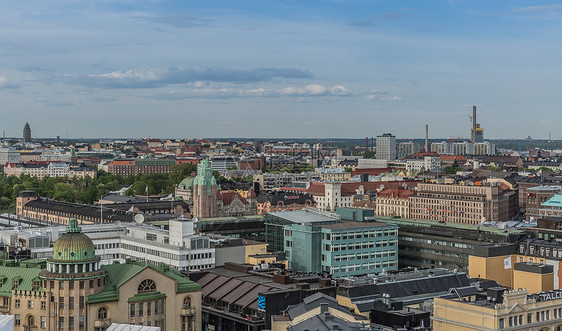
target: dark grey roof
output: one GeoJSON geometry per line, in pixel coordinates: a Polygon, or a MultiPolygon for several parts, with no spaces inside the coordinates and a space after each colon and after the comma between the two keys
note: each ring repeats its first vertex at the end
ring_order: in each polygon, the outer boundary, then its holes
{"type": "Polygon", "coordinates": [[[298,330],[335,330],[334,326],[337,325],[340,330],[367,330],[363,328],[369,326],[370,322],[366,317],[349,312],[348,308],[339,305],[336,299],[321,292],[318,292],[308,297],[304,298],[302,303],[293,306],[289,306],[287,310],[287,315],[293,320],[297,317],[319,307],[325,307],[327,310],[310,318],[306,319],[299,323],[295,324],[287,329],[295,331],[298,330]],[[364,320],[364,323],[357,323],[348,321],[333,315],[328,311],[327,307],[352,315],[358,320],[364,320]]]}
{"type": "MultiPolygon", "coordinates": [[[[88,218],[100,218],[100,206],[95,206],[80,204],[51,200],[41,198],[36,200],[30,201],[26,204],[24,208],[39,209],[47,210],[56,213],[67,213],[71,215],[79,215],[79,217],[88,218]]],[[[103,220],[131,222],[132,220],[132,216],[124,211],[108,209],[106,205],[103,208],[103,220]]]]}

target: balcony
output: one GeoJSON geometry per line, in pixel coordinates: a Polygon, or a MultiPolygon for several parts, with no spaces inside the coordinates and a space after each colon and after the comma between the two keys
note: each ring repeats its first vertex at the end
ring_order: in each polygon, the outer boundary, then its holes
{"type": "Polygon", "coordinates": [[[181,309],[180,314],[182,316],[194,316],[196,314],[195,307],[187,307],[189,308],[185,308],[181,309]]]}
{"type": "Polygon", "coordinates": [[[96,319],[94,322],[94,327],[99,328],[106,328],[110,326],[111,324],[111,319],[109,318],[105,318],[107,319],[96,319]]]}

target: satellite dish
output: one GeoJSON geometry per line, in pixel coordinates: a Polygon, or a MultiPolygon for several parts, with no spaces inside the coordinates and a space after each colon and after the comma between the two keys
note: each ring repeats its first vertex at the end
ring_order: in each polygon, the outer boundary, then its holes
{"type": "Polygon", "coordinates": [[[139,224],[144,222],[144,216],[141,214],[136,214],[134,218],[134,221],[139,224]]]}

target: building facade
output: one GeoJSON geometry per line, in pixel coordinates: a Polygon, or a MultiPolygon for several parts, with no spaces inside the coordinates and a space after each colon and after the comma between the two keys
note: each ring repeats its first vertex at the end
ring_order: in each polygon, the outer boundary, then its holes
{"type": "Polygon", "coordinates": [[[91,240],[81,232],[76,220],[72,220],[66,231],[54,244],[52,257],[45,262],[39,260],[27,262],[22,261],[18,267],[1,266],[2,284],[0,288],[3,297],[1,311],[15,315],[14,330],[104,330],[112,323],[124,323],[148,326],[158,326],[165,330],[201,330],[201,287],[176,271],[171,269],[144,264],[125,263],[102,266],[99,258],[95,253],[95,247],[91,240]]]}
{"type": "Polygon", "coordinates": [[[417,191],[416,195],[410,198],[410,212],[411,218],[422,220],[431,220],[447,222],[470,224],[474,225],[486,221],[506,221],[511,219],[515,216],[517,196],[515,192],[506,187],[492,183],[488,185],[470,185],[448,184],[419,183],[417,187],[417,191]]]}
{"type": "Polygon", "coordinates": [[[389,133],[386,133],[376,137],[376,158],[378,159],[391,161],[396,160],[396,137],[389,133]]]}
{"type": "Polygon", "coordinates": [[[205,159],[200,161],[197,167],[197,175],[193,181],[193,217],[202,218],[208,218],[217,217],[217,184],[212,172],[213,171],[208,160],[205,159]]]}
{"type": "Polygon", "coordinates": [[[376,194],[376,203],[375,214],[378,216],[396,217],[405,218],[410,218],[410,197],[416,193],[412,190],[408,190],[401,188],[396,188],[392,189],[386,189],[376,194]]]}
{"type": "Polygon", "coordinates": [[[31,137],[31,130],[30,126],[28,122],[27,121],[23,129],[23,142],[26,143],[30,143],[32,138],[31,137]]]}
{"type": "Polygon", "coordinates": [[[531,293],[524,289],[508,290],[504,288],[493,288],[493,292],[488,289],[489,295],[485,297],[475,295],[471,300],[455,298],[434,298],[433,330],[500,330],[504,329],[515,330],[557,331],[562,329],[562,292],[558,291],[543,293],[531,293]]]}

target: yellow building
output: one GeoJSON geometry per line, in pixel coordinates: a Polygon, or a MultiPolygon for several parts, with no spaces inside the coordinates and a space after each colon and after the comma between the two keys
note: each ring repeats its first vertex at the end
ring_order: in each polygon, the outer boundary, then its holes
{"type": "Polygon", "coordinates": [[[60,236],[53,246],[53,256],[46,261],[46,268],[41,269],[45,261],[21,262],[19,267],[4,266],[0,268],[0,312],[14,315],[15,330],[52,330],[103,331],[112,323],[125,323],[149,326],[160,326],[163,330],[194,331],[201,330],[201,287],[177,271],[164,266],[159,267],[144,263],[130,263],[101,266],[92,241],[80,231],[76,219],[71,219],[66,233],[60,236]]]}
{"type": "Polygon", "coordinates": [[[555,277],[553,265],[544,264],[544,259],[533,259],[533,257],[517,254],[515,250],[516,246],[512,244],[495,244],[493,245],[484,245],[475,247],[473,255],[469,255],[469,276],[472,278],[478,278],[494,280],[503,286],[516,289],[521,288],[525,288],[531,293],[553,290],[555,277]]]}
{"type": "Polygon", "coordinates": [[[433,330],[438,331],[453,330],[457,331],[468,330],[526,330],[549,331],[562,331],[562,291],[552,291],[534,294],[530,294],[524,289],[510,291],[504,288],[496,287],[488,290],[487,296],[467,298],[455,298],[451,299],[439,298],[434,298],[433,330]]]}

